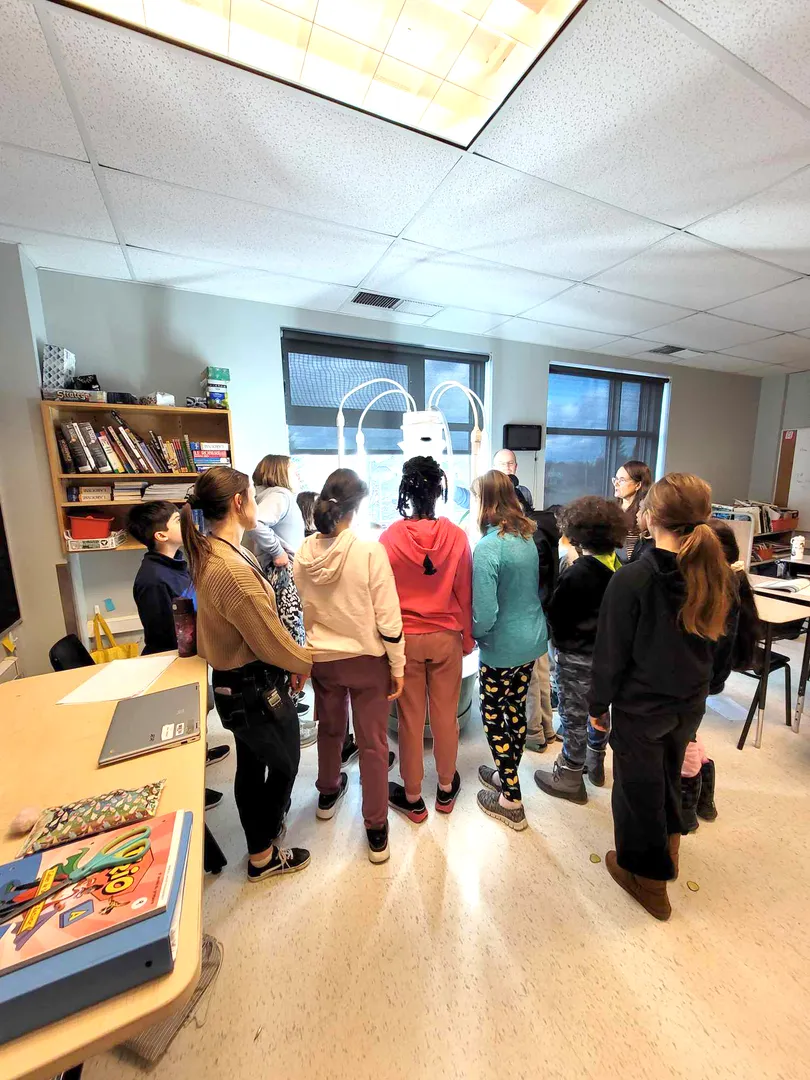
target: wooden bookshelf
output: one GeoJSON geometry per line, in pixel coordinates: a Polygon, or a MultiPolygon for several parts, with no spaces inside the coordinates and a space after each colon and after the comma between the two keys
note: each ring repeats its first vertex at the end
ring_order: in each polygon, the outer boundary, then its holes
{"type": "MultiPolygon", "coordinates": [[[[119,481],[133,480],[146,483],[187,481],[190,487],[200,473],[65,473],[56,438],[56,426],[63,422],[90,422],[95,430],[113,423],[112,411],[118,412],[129,427],[144,439],[150,430],[165,438],[181,438],[186,434],[191,441],[228,442],[233,462],[233,440],[230,410],[143,405],[113,405],[102,403],[79,403],[55,401],[41,401],[41,409],[58,525],[63,551],[67,551],[64,534],[68,527],[68,515],[76,511],[87,513],[99,508],[114,518],[112,530],[123,528],[133,501],[70,502],[67,498],[67,487],[73,485],[102,486],[119,481]]],[[[125,543],[112,551],[144,550],[142,545],[129,538],[125,543]]],[[[83,552],[79,554],[96,554],[96,552],[83,552]]]]}

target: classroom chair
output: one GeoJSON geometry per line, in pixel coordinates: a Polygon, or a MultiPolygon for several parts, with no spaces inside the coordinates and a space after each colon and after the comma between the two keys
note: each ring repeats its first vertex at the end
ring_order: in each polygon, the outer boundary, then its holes
{"type": "Polygon", "coordinates": [[[769,668],[767,674],[760,669],[764,658],[760,650],[757,661],[760,666],[758,670],[756,666],[739,673],[751,678],[756,679],[757,683],[753,698],[737,745],[738,750],[743,749],[754,717],[757,711],[760,697],[762,678],[769,679],[771,674],[784,668],[786,725],[791,726],[791,679],[790,660],[786,655],[771,651],[769,668]]]}

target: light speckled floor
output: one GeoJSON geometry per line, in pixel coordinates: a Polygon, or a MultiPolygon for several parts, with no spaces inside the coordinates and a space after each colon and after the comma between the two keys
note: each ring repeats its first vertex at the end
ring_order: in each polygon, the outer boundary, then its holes
{"type": "MultiPolygon", "coordinates": [[[[235,1076],[290,1080],[420,1080],[424,1078],[645,1078],[806,1079],[810,1054],[810,948],[805,930],[810,902],[810,870],[806,855],[810,810],[810,714],[799,737],[783,726],[781,677],[775,677],[762,751],[734,747],[754,683],[735,675],[701,729],[717,765],[719,820],[683,842],[681,880],[670,887],[674,913],[669,924],[656,923],[611,882],[603,865],[588,858],[613,846],[608,789],[594,792],[586,808],[543,797],[531,780],[533,769],[552,755],[526,755],[522,769],[530,830],[518,835],[482,815],[475,805],[475,766],[489,760],[477,717],[463,735],[460,768],[464,785],[455,813],[415,826],[391,813],[392,860],[377,868],[366,859],[356,763],[350,770],[350,793],[332,823],[314,820],[316,748],[305,749],[290,820],[290,841],[312,847],[312,867],[293,878],[252,887],[244,882],[243,844],[231,792],[209,821],[231,861],[222,877],[205,882],[206,929],[225,944],[225,959],[203,1027],[187,1026],[153,1076],[160,1080],[204,1080],[235,1076]]],[[[124,1080],[143,1075],[111,1054],[87,1063],[86,1080],[124,1080]]],[[[233,757],[209,773],[209,782],[228,788],[233,757]]],[[[782,644],[798,673],[800,646],[782,644]]],[[[429,765],[425,791],[432,792],[436,774],[429,765]]]]}

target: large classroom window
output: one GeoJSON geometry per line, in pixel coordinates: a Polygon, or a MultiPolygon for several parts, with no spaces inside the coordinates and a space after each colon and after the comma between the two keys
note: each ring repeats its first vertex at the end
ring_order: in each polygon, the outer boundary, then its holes
{"type": "Polygon", "coordinates": [[[564,504],[584,494],[613,495],[612,478],[625,461],[635,459],[646,461],[655,476],[661,426],[664,379],[588,369],[578,369],[551,365],[549,376],[544,505],[564,504]]]}
{"type": "MultiPolygon", "coordinates": [[[[286,416],[289,431],[290,453],[296,463],[303,489],[319,491],[329,473],[338,467],[336,414],[342,398],[353,387],[372,378],[390,378],[402,384],[414,398],[418,409],[424,409],[433,389],[446,380],[456,380],[476,392],[483,400],[486,356],[445,351],[400,344],[348,338],[283,329],[282,342],[286,416]]],[[[396,506],[401,469],[401,416],[406,406],[401,394],[392,393],[373,404],[363,420],[370,492],[368,513],[371,521],[385,527],[397,517],[396,506]]],[[[457,483],[469,485],[470,441],[473,420],[467,399],[459,391],[445,394],[440,404],[450,427],[457,483]]],[[[357,425],[362,410],[387,386],[378,384],[355,393],[344,408],[347,456],[355,454],[357,425]]],[[[454,513],[452,501],[447,512],[454,513]]]]}

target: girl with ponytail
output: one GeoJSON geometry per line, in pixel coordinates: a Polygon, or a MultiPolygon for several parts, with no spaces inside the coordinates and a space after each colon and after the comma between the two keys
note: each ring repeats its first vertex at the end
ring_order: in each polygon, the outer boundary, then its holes
{"type": "Polygon", "coordinates": [[[394,579],[386,551],[377,541],[361,541],[351,529],[354,516],[369,491],[365,483],[350,469],[337,469],[328,478],[314,506],[313,517],[317,532],[303,541],[294,563],[294,578],[303,604],[304,622],[314,661],[312,675],[318,721],[318,819],[332,819],[348,786],[348,773],[341,771],[342,751],[347,730],[349,698],[359,751],[363,812],[370,862],[381,863],[389,858],[387,811],[389,756],[387,733],[389,703],[402,693],[405,658],[401,616],[394,579]]]}
{"type": "Polygon", "coordinates": [[[225,467],[215,467],[200,475],[181,512],[183,543],[197,595],[197,650],[213,668],[212,682],[216,706],[223,725],[234,734],[237,760],[234,795],[249,850],[248,879],[253,882],[306,868],[311,858],[305,849],[280,847],[300,758],[299,721],[289,690],[301,691],[311,668],[311,650],[298,645],[279,621],[273,590],[253,555],[241,546],[244,532],[257,526],[257,509],[254,487],[247,474],[225,467]],[[208,531],[207,536],[197,529],[192,511],[202,511],[208,531]]]}
{"type": "Polygon", "coordinates": [[[473,652],[476,643],[472,637],[472,556],[465,532],[446,517],[436,517],[437,500],[447,500],[447,478],[434,458],[417,456],[404,463],[397,507],[403,520],[392,524],[379,538],[391,561],[403,619],[406,661],[404,689],[398,705],[399,725],[400,767],[404,784],[389,783],[389,804],[417,824],[427,820],[428,812],[421,790],[424,773],[423,752],[426,712],[428,705],[438,779],[435,801],[436,812],[451,813],[460,789],[460,778],[456,768],[458,748],[458,702],[462,677],[462,656],[473,652]]]}
{"type": "Polygon", "coordinates": [[[727,630],[734,625],[738,600],[736,582],[716,532],[707,524],[711,514],[711,489],[695,475],[672,473],[650,487],[645,499],[646,522],[656,547],[616,573],[606,590],[599,617],[589,702],[590,721],[597,730],[605,730],[603,716],[612,704],[613,808],[616,849],[607,853],[606,865],[614,880],[658,919],[668,919],[671,911],[665,882],[677,876],[680,838],[686,831],[681,810],[681,769],[688,743],[693,739],[703,715],[710,684],[727,676],[731,652],[727,630]]]}

